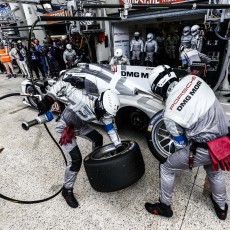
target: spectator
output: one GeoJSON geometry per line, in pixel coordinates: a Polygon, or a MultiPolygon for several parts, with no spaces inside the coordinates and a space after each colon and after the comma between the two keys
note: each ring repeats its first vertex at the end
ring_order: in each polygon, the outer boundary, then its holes
{"type": "Polygon", "coordinates": [[[63,59],[63,54],[65,49],[64,48],[61,43],[61,41],[57,39],[54,43],[55,50],[54,55],[54,56],[56,59],[59,65],[60,69],[60,71],[63,70],[67,69],[66,68],[65,63],[63,59]]]}
{"type": "Polygon", "coordinates": [[[32,68],[34,71],[38,80],[39,78],[40,80],[39,69],[41,73],[43,77],[44,80],[46,78],[44,70],[39,58],[40,53],[39,52],[38,50],[37,52],[34,46],[34,44],[31,44],[31,62],[32,68]]]}
{"type": "Polygon", "coordinates": [[[33,42],[35,50],[36,50],[40,63],[41,62],[43,69],[45,73],[45,75],[48,75],[48,67],[46,62],[45,53],[45,49],[43,45],[42,47],[39,43],[39,40],[37,39],[36,38],[33,42]]]}
{"type": "Polygon", "coordinates": [[[48,74],[52,77],[50,78],[58,77],[59,75],[60,70],[60,66],[59,66],[58,62],[55,57],[56,49],[58,48],[54,47],[51,43],[48,43],[48,41],[44,39],[44,41],[43,42],[45,47],[47,60],[49,67],[50,73],[48,74]]]}
{"type": "Polygon", "coordinates": [[[22,71],[23,75],[23,77],[27,77],[29,76],[30,78],[30,74],[26,60],[27,58],[27,54],[26,50],[23,46],[21,42],[19,42],[21,41],[17,42],[17,48],[16,46],[17,52],[17,57],[16,55],[18,62],[18,63],[22,71]]]}
{"type": "Polygon", "coordinates": [[[9,55],[8,47],[6,45],[5,48],[2,42],[0,42],[0,59],[4,66],[8,75],[7,74],[8,79],[9,77],[10,79],[13,73],[14,78],[16,78],[16,74],[15,74],[13,66],[11,62],[11,59],[9,55]],[[12,74],[11,73],[12,71],[12,74]]]}

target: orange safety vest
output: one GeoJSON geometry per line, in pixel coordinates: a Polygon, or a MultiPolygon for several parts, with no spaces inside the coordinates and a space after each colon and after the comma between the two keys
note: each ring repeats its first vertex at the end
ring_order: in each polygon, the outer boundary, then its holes
{"type": "Polygon", "coordinates": [[[11,62],[11,60],[9,54],[8,49],[6,46],[4,49],[0,49],[0,59],[2,63],[11,62]]]}

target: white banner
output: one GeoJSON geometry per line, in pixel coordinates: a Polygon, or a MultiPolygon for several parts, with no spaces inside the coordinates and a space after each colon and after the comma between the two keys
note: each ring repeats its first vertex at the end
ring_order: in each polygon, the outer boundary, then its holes
{"type": "Polygon", "coordinates": [[[123,50],[123,54],[127,57],[129,58],[130,54],[129,47],[129,31],[127,26],[119,24],[115,24],[114,27],[114,32],[113,36],[114,42],[114,50],[118,48],[121,48],[123,50]]]}

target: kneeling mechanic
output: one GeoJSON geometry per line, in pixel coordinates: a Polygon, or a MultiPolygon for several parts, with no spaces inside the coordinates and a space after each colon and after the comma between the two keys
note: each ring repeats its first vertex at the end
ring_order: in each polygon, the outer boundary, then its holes
{"type": "Polygon", "coordinates": [[[76,136],[82,137],[92,142],[93,148],[94,149],[103,145],[103,136],[86,123],[95,120],[101,121],[104,125],[104,128],[116,148],[118,148],[122,145],[114,123],[114,118],[119,108],[120,104],[118,96],[110,90],[103,91],[98,98],[90,95],[84,95],[82,91],[76,88],[64,80],[60,80],[56,84],[52,86],[43,100],[38,103],[39,115],[41,115],[48,111],[56,100],[63,102],[66,106],[56,126],[55,131],[60,139],[59,144],[61,145],[67,160],[67,165],[64,178],[64,185],[62,193],[63,196],[70,207],[74,208],[78,207],[78,203],[73,193],[73,187],[82,163],[82,156],[76,141],[76,136]]]}

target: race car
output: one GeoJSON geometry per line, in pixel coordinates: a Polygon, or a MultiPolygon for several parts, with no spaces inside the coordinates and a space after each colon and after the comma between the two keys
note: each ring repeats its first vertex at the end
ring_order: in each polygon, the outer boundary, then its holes
{"type": "MultiPolygon", "coordinates": [[[[169,155],[175,152],[175,148],[168,132],[167,131],[162,118],[164,106],[162,99],[151,92],[150,85],[148,81],[149,74],[150,74],[154,67],[130,66],[97,64],[79,63],[77,67],[60,72],[60,78],[71,83],[71,84],[80,89],[86,94],[98,95],[107,89],[111,89],[118,94],[121,104],[121,106],[116,117],[116,122],[117,126],[126,125],[140,131],[147,131],[147,142],[150,149],[154,156],[161,162],[165,161],[169,155]]],[[[21,84],[23,93],[38,94],[42,97],[46,94],[47,90],[57,81],[53,79],[49,79],[48,81],[35,80],[35,88],[32,84],[31,80],[24,80],[21,84]]],[[[24,97],[24,103],[29,104],[36,108],[36,100],[32,97],[24,97]]],[[[180,78],[187,75],[187,71],[183,69],[173,69],[178,77],[180,78]]],[[[54,107],[58,110],[58,106],[54,107]]]]}

